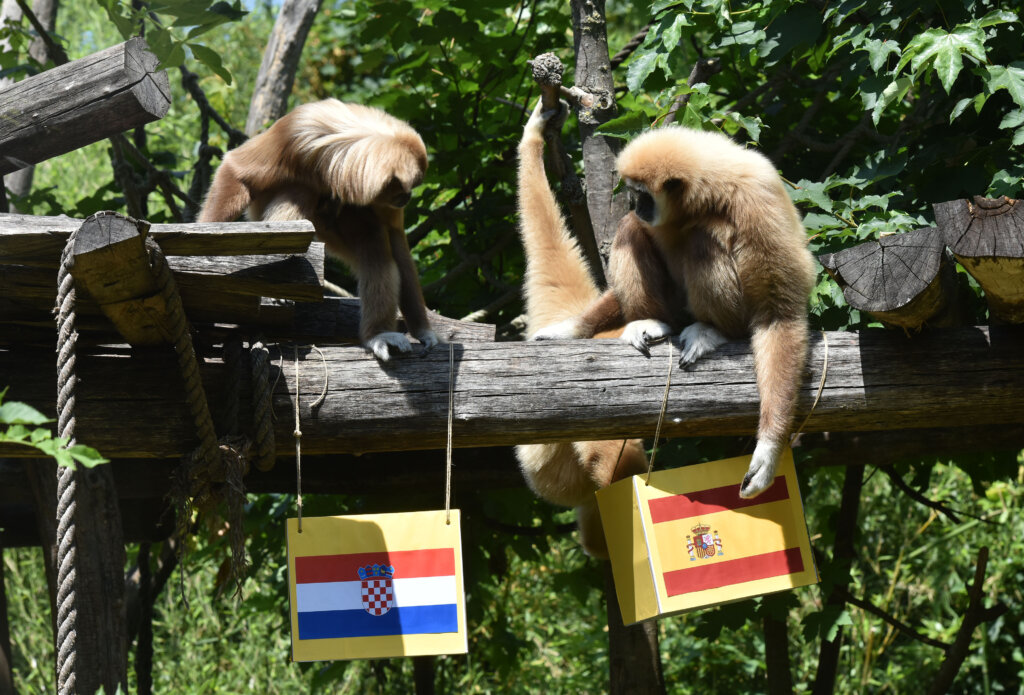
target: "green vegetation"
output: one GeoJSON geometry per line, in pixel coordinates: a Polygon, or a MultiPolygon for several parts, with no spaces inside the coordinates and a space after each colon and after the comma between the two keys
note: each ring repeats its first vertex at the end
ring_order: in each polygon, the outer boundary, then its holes
{"type": "MultiPolygon", "coordinates": [[[[647,38],[615,74],[621,116],[602,129],[625,138],[662,120],[679,95],[691,95],[677,120],[693,127],[720,129],[770,155],[790,184],[816,254],[931,224],[933,203],[979,194],[1021,196],[1024,169],[1024,65],[1021,61],[1021,3],[1003,0],[843,2],[656,0],[653,5],[611,2],[606,10],[612,53],[651,21],[647,38]],[[691,68],[701,58],[718,58],[721,68],[706,83],[686,85],[691,68]]],[[[984,595],[1008,611],[976,630],[955,693],[1024,693],[1024,460],[1019,451],[905,461],[889,469],[865,465],[852,562],[831,561],[846,468],[819,466],[817,453],[801,451],[798,461],[806,512],[823,582],[815,587],[664,620],[658,625],[669,692],[766,692],[763,616],[787,616],[793,679],[797,692],[811,692],[822,640],[843,635],[835,693],[921,693],[945,655],[855,605],[829,606],[826,597],[838,585],[931,639],[950,643],[957,633],[979,548],[991,549],[984,595]],[[924,496],[957,510],[957,522],[894,488],[888,469],[924,496]]],[[[539,53],[552,50],[567,64],[566,83],[572,82],[572,33],[568,3],[544,0],[512,5],[495,0],[324,2],[306,46],[295,89],[294,103],[331,96],[380,106],[417,127],[431,152],[430,170],[407,213],[428,305],[456,318],[484,307],[507,336],[522,309],[517,290],[523,267],[514,214],[515,146],[536,93],[524,63],[539,53]]],[[[439,692],[596,693],[606,690],[607,658],[601,565],[582,555],[565,526],[572,519],[520,491],[461,490],[470,632],[470,655],[435,660],[439,692]]],[[[157,693],[299,692],[412,693],[411,661],[289,664],[283,519],[295,511],[291,496],[249,496],[247,530],[252,571],[240,598],[221,595],[218,577],[226,551],[217,520],[210,520],[187,553],[182,593],[175,576],[156,605],[154,682],[157,693]]],[[[277,4],[258,3],[243,17],[225,2],[216,18],[195,15],[201,0],[152,5],[169,29],[157,35],[168,66],[183,63],[198,76],[211,105],[239,128],[277,4]]],[[[4,554],[17,683],[22,694],[53,692],[52,647],[40,551],[7,549],[4,554]]],[[[108,143],[99,143],[40,165],[32,193],[17,202],[25,212],[79,216],[126,205],[112,175],[108,143]]],[[[200,150],[197,107],[172,69],[173,106],[167,118],[145,127],[147,156],[187,191],[200,150]]],[[[125,26],[139,19],[124,2],[62,5],[56,29],[73,59],[122,40],[112,17],[125,26]]],[[[815,328],[836,330],[878,326],[846,305],[836,284],[822,271],[810,308],[815,328]]],[[[707,439],[671,442],[659,451],[660,467],[735,455],[746,442],[707,439]]],[[[315,496],[306,499],[306,514],[392,510],[395,498],[409,505],[419,490],[395,490],[390,499],[315,496]]],[[[0,28],[13,44],[0,54],[0,71],[13,75],[40,69],[25,57],[25,26],[0,28]]],[[[987,321],[984,303],[963,275],[974,323],[987,321]]],[[[164,222],[173,214],[157,194],[149,199],[149,219],[164,222]]],[[[569,152],[580,151],[573,119],[563,131],[569,152]]],[[[208,144],[225,149],[228,136],[214,127],[208,144]]],[[[355,288],[341,267],[331,267],[336,282],[355,288]]],[[[146,31],[164,31],[150,19],[146,31]]]]}

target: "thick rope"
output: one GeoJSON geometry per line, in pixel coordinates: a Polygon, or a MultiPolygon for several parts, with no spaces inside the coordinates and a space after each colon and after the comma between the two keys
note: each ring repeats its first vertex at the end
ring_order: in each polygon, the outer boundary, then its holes
{"type": "MultiPolygon", "coordinates": [[[[75,525],[77,476],[74,467],[57,466],[57,629],[56,648],[57,691],[59,695],[73,695],[76,690],[76,634],[77,614],[76,577],[77,550],[75,525]]],[[[75,289],[71,269],[74,263],[73,250],[77,229],[70,234],[63,252],[58,277],[57,308],[57,387],[58,437],[67,437],[69,446],[74,443],[76,371],[75,289]]]]}
{"type": "Polygon", "coordinates": [[[257,451],[256,464],[261,471],[271,470],[275,462],[275,436],[272,418],[272,388],[269,378],[269,351],[261,339],[251,343],[250,351],[253,391],[253,401],[254,437],[257,451]]]}
{"type": "Polygon", "coordinates": [[[200,439],[199,458],[208,465],[215,466],[218,459],[218,444],[203,385],[199,373],[198,363],[182,303],[172,274],[162,251],[156,242],[147,236],[146,242],[150,263],[154,273],[160,294],[165,303],[179,368],[185,383],[187,403],[200,439]]]}

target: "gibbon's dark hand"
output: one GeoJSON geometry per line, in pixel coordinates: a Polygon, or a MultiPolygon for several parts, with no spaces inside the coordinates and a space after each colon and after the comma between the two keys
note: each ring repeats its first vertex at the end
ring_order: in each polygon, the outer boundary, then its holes
{"type": "Polygon", "coordinates": [[[559,134],[569,114],[569,104],[564,100],[559,100],[559,106],[558,110],[552,109],[542,111],[541,117],[545,122],[544,130],[549,130],[559,134]]]}

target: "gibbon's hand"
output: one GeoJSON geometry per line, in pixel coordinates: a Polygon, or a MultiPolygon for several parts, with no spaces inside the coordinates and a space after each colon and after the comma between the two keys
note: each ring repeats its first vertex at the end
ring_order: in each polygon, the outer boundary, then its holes
{"type": "Polygon", "coordinates": [[[773,485],[778,461],[782,447],[780,443],[759,439],[748,470],[743,479],[740,489],[740,497],[746,499],[756,497],[773,485]]]}
{"type": "Polygon", "coordinates": [[[404,334],[396,332],[382,332],[372,337],[365,343],[365,347],[371,351],[381,361],[388,361],[390,357],[390,353],[389,346],[400,352],[404,353],[411,352],[412,348],[412,344],[404,334]]]}
{"type": "Polygon", "coordinates": [[[424,356],[429,352],[431,348],[439,344],[439,339],[434,331],[429,329],[424,329],[422,330],[413,332],[413,336],[421,343],[422,347],[420,355],[424,356]]]}
{"type": "Polygon", "coordinates": [[[682,353],[678,363],[681,368],[689,368],[698,360],[716,349],[728,340],[716,329],[712,325],[700,322],[695,322],[682,331],[680,335],[682,353]]]}
{"type": "Polygon", "coordinates": [[[559,132],[564,124],[569,112],[569,105],[565,100],[560,100],[558,109],[544,110],[542,100],[539,99],[524,129],[527,132],[534,131],[540,133],[546,129],[550,129],[559,132]]]}
{"type": "Polygon", "coordinates": [[[630,344],[646,357],[650,357],[649,346],[662,341],[672,333],[671,326],[661,321],[653,319],[632,321],[626,325],[620,338],[621,340],[630,344]]]}
{"type": "Polygon", "coordinates": [[[532,340],[549,340],[572,339],[581,338],[580,327],[575,318],[570,318],[555,324],[544,327],[535,332],[529,339],[532,340]]]}

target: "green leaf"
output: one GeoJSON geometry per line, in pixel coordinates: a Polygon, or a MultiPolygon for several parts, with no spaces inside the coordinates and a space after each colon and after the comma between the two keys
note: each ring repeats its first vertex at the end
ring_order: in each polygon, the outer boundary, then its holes
{"type": "Polygon", "coordinates": [[[654,51],[649,51],[641,52],[638,50],[630,64],[627,73],[626,81],[627,87],[632,94],[640,94],[642,85],[653,72],[664,61],[664,55],[654,51]]]}
{"type": "Polygon", "coordinates": [[[84,445],[76,444],[67,450],[71,456],[80,464],[88,468],[91,468],[104,463],[109,463],[109,460],[100,455],[98,451],[93,448],[84,445]]]}
{"type": "Polygon", "coordinates": [[[826,185],[822,182],[814,182],[804,179],[796,182],[796,188],[789,192],[791,198],[794,203],[799,203],[803,202],[810,203],[823,210],[830,212],[833,210],[833,202],[826,192],[826,185]]]}
{"type": "Polygon", "coordinates": [[[1015,111],[1011,112],[1005,116],[999,125],[1000,129],[1016,128],[1024,124],[1024,109],[1018,109],[1015,111]]]}
{"type": "Polygon", "coordinates": [[[1020,19],[1016,13],[1008,10],[994,10],[972,24],[974,24],[982,29],[991,26],[1006,23],[1020,22],[1020,19]]]}
{"type": "Polygon", "coordinates": [[[1024,107],[1024,62],[1015,62],[1008,66],[997,65],[985,67],[988,73],[987,88],[991,94],[1000,89],[1006,89],[1017,106],[1024,107]]]}
{"type": "Polygon", "coordinates": [[[637,110],[628,112],[599,126],[597,132],[607,136],[628,139],[632,138],[646,130],[650,127],[650,118],[642,111],[637,110]]]}
{"type": "Polygon", "coordinates": [[[232,76],[224,67],[220,56],[217,52],[201,44],[188,44],[196,59],[205,65],[228,84],[232,84],[232,76]]]}
{"type": "Polygon", "coordinates": [[[885,64],[890,54],[900,54],[900,49],[899,45],[896,41],[889,39],[871,39],[866,41],[860,50],[867,52],[869,57],[869,62],[873,70],[877,73],[885,64]]]}
{"type": "Polygon", "coordinates": [[[902,100],[913,84],[913,80],[909,77],[901,77],[890,83],[882,92],[872,110],[872,119],[876,126],[884,109],[894,102],[902,100]]]}
{"type": "Polygon", "coordinates": [[[13,401],[0,405],[0,424],[18,425],[31,425],[35,426],[44,424],[52,421],[30,406],[24,403],[13,401]]]}
{"type": "Polygon", "coordinates": [[[897,74],[903,70],[909,61],[912,74],[919,74],[921,70],[929,65],[933,66],[946,92],[949,93],[956,78],[963,67],[962,55],[966,54],[980,63],[984,62],[986,57],[984,32],[981,27],[965,24],[956,26],[953,32],[947,32],[936,28],[930,29],[914,37],[907,46],[896,69],[897,74]]]}
{"type": "Polygon", "coordinates": [[[688,26],[692,26],[692,22],[690,22],[687,13],[680,12],[674,18],[670,26],[666,27],[662,32],[662,44],[666,50],[671,51],[675,50],[681,39],[683,28],[688,26]]]}

